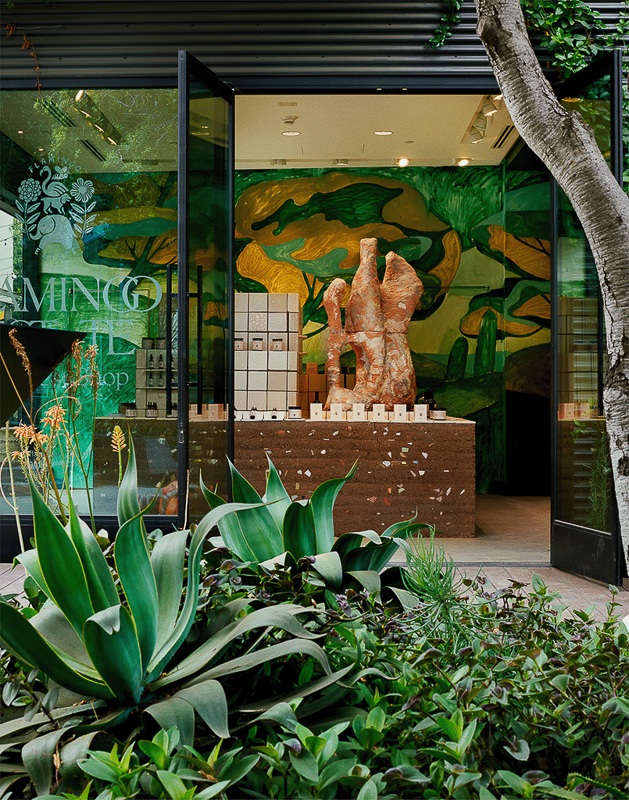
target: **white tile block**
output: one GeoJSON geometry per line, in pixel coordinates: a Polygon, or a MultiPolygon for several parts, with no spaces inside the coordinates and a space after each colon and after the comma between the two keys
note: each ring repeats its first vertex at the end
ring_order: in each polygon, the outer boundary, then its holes
{"type": "Polygon", "coordinates": [[[248,387],[247,384],[247,371],[239,371],[234,371],[234,391],[246,391],[248,387]]]}
{"type": "Polygon", "coordinates": [[[299,372],[301,363],[301,356],[298,352],[292,351],[288,351],[286,355],[287,355],[287,366],[288,370],[295,372],[299,372]]]}
{"type": "Polygon", "coordinates": [[[281,333],[275,332],[269,335],[269,345],[268,350],[283,351],[287,350],[287,334],[284,332],[281,333]]]}
{"type": "Polygon", "coordinates": [[[291,371],[287,373],[287,390],[291,392],[298,392],[298,376],[296,372],[291,371]]]}
{"type": "Polygon", "coordinates": [[[293,351],[300,351],[300,343],[299,334],[291,331],[288,335],[288,350],[293,351]]]}
{"type": "Polygon", "coordinates": [[[261,349],[266,351],[268,348],[268,334],[265,332],[248,332],[248,350],[259,350],[261,349]]]}
{"type": "Polygon", "coordinates": [[[280,371],[270,371],[266,374],[268,375],[267,384],[267,389],[270,391],[287,391],[287,373],[280,371]]]}
{"type": "Polygon", "coordinates": [[[299,312],[301,307],[300,301],[300,297],[298,293],[288,293],[287,298],[287,308],[289,312],[299,312]]]}
{"type": "Polygon", "coordinates": [[[267,390],[267,371],[250,371],[247,373],[248,377],[248,383],[247,387],[249,391],[260,391],[267,390]]]}
{"type": "Polygon", "coordinates": [[[250,311],[248,315],[248,331],[265,332],[268,330],[268,314],[265,312],[252,312],[250,311]]]}
{"type": "Polygon", "coordinates": [[[287,314],[282,312],[269,312],[267,316],[268,320],[267,323],[269,332],[287,332],[287,314]]]}
{"type": "Polygon", "coordinates": [[[287,312],[287,307],[288,295],[285,293],[272,293],[268,295],[268,312],[287,312]]]}
{"type": "Polygon", "coordinates": [[[286,410],[287,408],[287,403],[286,392],[272,391],[267,391],[267,408],[271,409],[286,410]]]}
{"type": "Polygon", "coordinates": [[[247,395],[246,391],[234,391],[234,404],[236,409],[244,410],[247,406],[247,395]]]}
{"type": "Polygon", "coordinates": [[[300,332],[301,328],[300,319],[300,313],[290,312],[288,314],[288,330],[291,332],[300,332]]]}
{"type": "Polygon", "coordinates": [[[268,354],[268,370],[277,370],[286,371],[288,367],[288,361],[287,356],[290,354],[286,351],[270,351],[268,354]]]}
{"type": "Polygon", "coordinates": [[[249,312],[266,312],[268,308],[267,301],[268,295],[265,293],[259,292],[261,293],[249,293],[249,312]]]}
{"type": "Polygon", "coordinates": [[[248,409],[257,408],[255,409],[262,410],[266,409],[266,391],[247,391],[247,405],[248,409]]]}
{"type": "Polygon", "coordinates": [[[240,331],[247,331],[249,322],[249,315],[245,312],[236,312],[234,315],[234,322],[235,330],[240,331]]]}
{"type": "Polygon", "coordinates": [[[288,391],[287,394],[287,404],[290,408],[290,406],[299,406],[299,399],[298,392],[288,391]]]}
{"type": "Polygon", "coordinates": [[[251,350],[247,353],[248,357],[248,367],[250,371],[255,370],[261,371],[267,369],[267,351],[253,351],[251,350]]]}
{"type": "Polygon", "coordinates": [[[234,307],[235,313],[242,312],[248,312],[248,302],[249,294],[237,292],[234,296],[234,307]]]}
{"type": "Polygon", "coordinates": [[[248,355],[247,351],[234,351],[234,367],[235,371],[246,371],[248,367],[248,355]]]}

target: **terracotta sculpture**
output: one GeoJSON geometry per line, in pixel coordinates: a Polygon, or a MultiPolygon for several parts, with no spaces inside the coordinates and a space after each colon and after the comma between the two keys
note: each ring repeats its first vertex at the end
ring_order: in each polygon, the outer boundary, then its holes
{"type": "Polygon", "coordinates": [[[412,314],[423,291],[423,286],[412,267],[401,257],[392,252],[387,253],[385,277],[381,286],[378,280],[376,264],[377,239],[363,239],[360,243],[360,265],[353,280],[350,298],[345,308],[345,329],[341,321],[341,303],[349,285],[339,277],[332,281],[325,293],[323,300],[329,323],[328,356],[326,367],[328,382],[327,410],[332,403],[341,403],[344,410],[350,410],[353,403],[364,403],[366,409],[370,409],[374,403],[384,403],[389,411],[396,404],[413,404],[416,393],[415,375],[406,333],[412,314]],[[341,348],[348,343],[356,353],[356,384],[352,391],[340,386],[340,362],[341,348]]]}

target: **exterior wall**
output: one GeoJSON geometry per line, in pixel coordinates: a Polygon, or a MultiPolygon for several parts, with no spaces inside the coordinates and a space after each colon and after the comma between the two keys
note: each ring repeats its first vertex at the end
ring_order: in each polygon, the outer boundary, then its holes
{"type": "MultiPolygon", "coordinates": [[[[108,80],[176,77],[178,49],[187,49],[221,77],[238,85],[263,87],[269,80],[294,79],[301,90],[319,84],[323,76],[344,86],[378,77],[378,86],[388,87],[444,85],[449,82],[460,92],[467,81],[494,80],[483,48],[475,34],[476,14],[472,0],[464,0],[459,26],[443,48],[431,51],[425,47],[446,8],[442,0],[347,0],[341,4],[334,0],[176,0],[105,0],[97,4],[87,0],[56,0],[52,3],[21,1],[5,11],[4,22],[17,25],[32,41],[38,56],[44,87],[64,79],[108,80]]],[[[33,60],[21,48],[22,38],[19,32],[1,46],[3,80],[32,80],[33,60]]],[[[617,0],[599,0],[591,3],[610,25],[616,20],[620,5],[617,0]]]]}

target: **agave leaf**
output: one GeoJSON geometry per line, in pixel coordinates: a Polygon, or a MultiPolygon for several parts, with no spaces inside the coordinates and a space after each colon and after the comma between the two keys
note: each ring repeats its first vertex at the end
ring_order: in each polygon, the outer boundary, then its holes
{"type": "Polygon", "coordinates": [[[206,501],[210,507],[212,509],[227,502],[221,497],[210,490],[204,483],[201,472],[200,473],[199,478],[201,491],[206,501]]]}
{"type": "Polygon", "coordinates": [[[289,655],[294,654],[306,655],[316,659],[328,674],[331,672],[330,666],[324,650],[313,641],[305,639],[292,639],[268,646],[242,656],[223,662],[192,679],[185,685],[190,686],[210,679],[214,679],[244,671],[278,658],[284,658],[289,655]]]}
{"type": "Polygon", "coordinates": [[[282,550],[290,552],[296,560],[306,556],[314,555],[318,552],[314,518],[312,505],[308,503],[304,504],[297,501],[290,504],[285,513],[282,532],[283,544],[282,550]]]}
{"type": "Polygon", "coordinates": [[[33,627],[58,653],[69,665],[76,661],[74,668],[95,680],[100,679],[93,667],[82,641],[61,611],[55,605],[48,604],[29,620],[33,627]]]}
{"type": "Polygon", "coordinates": [[[282,483],[278,473],[267,452],[267,459],[269,467],[267,474],[266,487],[266,492],[262,499],[269,504],[268,509],[276,523],[278,530],[282,531],[284,516],[291,503],[291,499],[282,483]]]}
{"type": "Polygon", "coordinates": [[[333,545],[332,550],[338,552],[344,564],[346,555],[350,552],[361,547],[364,538],[376,544],[380,544],[382,540],[378,534],[372,530],[365,530],[367,531],[345,533],[336,538],[333,545]]]}
{"type": "Polygon", "coordinates": [[[377,573],[384,568],[401,545],[401,540],[395,539],[384,539],[381,545],[369,544],[349,552],[343,562],[346,571],[374,571],[377,573]]]}
{"type": "Polygon", "coordinates": [[[42,591],[52,600],[50,593],[43,576],[36,549],[31,549],[16,556],[15,560],[23,566],[28,574],[35,582],[42,591]]]}
{"type": "Polygon", "coordinates": [[[119,527],[122,527],[126,522],[140,514],[140,510],[138,498],[137,473],[134,447],[132,437],[129,435],[129,448],[128,459],[126,469],[119,488],[117,502],[117,511],[119,527]]]}
{"type": "Polygon", "coordinates": [[[412,593],[406,590],[395,587],[390,587],[398,599],[405,610],[415,609],[421,605],[421,599],[412,593]]]}
{"type": "MultiPolygon", "coordinates": [[[[284,551],[281,534],[275,522],[268,509],[262,505],[254,506],[247,504],[246,510],[238,511],[232,513],[221,521],[218,526],[225,546],[243,561],[262,562],[284,551]]],[[[246,504],[238,503],[241,507],[246,504]]]]}
{"type": "Polygon", "coordinates": [[[29,481],[33,506],[33,518],[35,534],[36,549],[42,575],[51,597],[80,635],[85,620],[94,613],[82,564],[73,542],[59,521],[48,507],[35,488],[29,474],[29,481]]]}
{"type": "Polygon", "coordinates": [[[114,550],[114,557],[116,566],[135,626],[142,659],[142,671],[144,672],[154,652],[157,636],[158,603],[156,582],[149,556],[144,524],[141,516],[137,516],[125,523],[116,535],[114,550]]]}
{"type": "Polygon", "coordinates": [[[229,738],[228,719],[228,705],[224,689],[218,681],[210,680],[181,690],[174,696],[183,699],[190,703],[212,732],[221,738],[229,738]]]}
{"type": "Polygon", "coordinates": [[[177,531],[164,536],[156,543],[151,554],[151,561],[157,589],[158,615],[158,622],[156,648],[160,648],[167,640],[175,626],[183,592],[183,574],[185,555],[185,549],[189,531],[177,531]]]}
{"type": "Polygon", "coordinates": [[[353,466],[345,477],[337,479],[328,480],[315,489],[310,499],[314,517],[316,535],[317,549],[314,554],[328,552],[332,549],[334,541],[334,532],[333,509],[336,498],[340,490],[346,481],[352,478],[356,472],[357,462],[354,462],[353,466]]]}
{"type": "Polygon", "coordinates": [[[346,573],[353,577],[371,594],[375,594],[381,590],[381,581],[378,572],[373,570],[357,570],[346,573]]]}
{"type": "Polygon", "coordinates": [[[69,497],[69,520],[66,530],[69,532],[82,564],[86,578],[91,601],[95,612],[119,603],[117,590],[109,567],[92,531],[78,515],[71,497],[69,497]]]}
{"type": "Polygon", "coordinates": [[[104,683],[92,679],[72,668],[40,634],[18,610],[4,601],[0,601],[0,607],[2,611],[2,629],[0,633],[0,642],[3,647],[13,654],[21,661],[33,667],[38,667],[55,682],[83,696],[111,699],[113,695],[104,683]]]}
{"type": "Polygon", "coordinates": [[[142,691],[142,670],[140,649],[133,620],[130,613],[125,607],[117,605],[96,613],[84,625],[83,638],[87,651],[98,672],[115,697],[136,703],[139,699],[142,691]]]}
{"type": "Polygon", "coordinates": [[[338,552],[333,551],[325,553],[321,553],[317,555],[313,568],[333,590],[340,591],[343,580],[343,569],[338,552]]]}
{"type": "Polygon", "coordinates": [[[306,613],[308,609],[295,605],[280,605],[259,609],[230,623],[201,645],[194,651],[166,676],[152,683],[150,689],[156,689],[174,682],[179,682],[193,675],[208,664],[228,645],[239,637],[248,632],[259,628],[276,627],[302,639],[317,639],[317,635],[306,630],[294,617],[298,614],[306,613]]]}
{"type": "Polygon", "coordinates": [[[164,730],[169,730],[173,727],[177,728],[180,734],[180,744],[185,745],[192,746],[194,741],[194,710],[192,705],[187,701],[182,698],[174,696],[165,700],[151,705],[146,708],[145,712],[151,715],[164,730]]]}
{"type": "Polygon", "coordinates": [[[53,780],[53,757],[58,743],[62,736],[70,731],[66,728],[55,730],[40,736],[26,743],[22,749],[22,758],[30,778],[37,791],[37,796],[48,794],[53,780]]]}
{"type": "Polygon", "coordinates": [[[188,573],[186,595],[182,611],[178,618],[171,635],[161,648],[156,648],[155,654],[148,667],[147,681],[152,681],[156,676],[160,675],[166,665],[184,641],[194,620],[198,599],[200,562],[203,542],[212,529],[226,516],[244,508],[249,508],[249,504],[231,503],[225,503],[210,511],[201,521],[193,534],[190,546],[188,560],[188,573]]]}
{"type": "Polygon", "coordinates": [[[232,498],[233,502],[248,503],[253,503],[258,504],[263,501],[255,489],[242,475],[230,460],[229,465],[232,483],[232,498]]]}

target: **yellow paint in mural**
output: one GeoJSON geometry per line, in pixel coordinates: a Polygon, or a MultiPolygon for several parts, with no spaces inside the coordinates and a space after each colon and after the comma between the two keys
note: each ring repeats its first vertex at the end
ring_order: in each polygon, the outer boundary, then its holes
{"type": "MultiPolygon", "coordinates": [[[[253,279],[264,285],[269,293],[299,293],[302,306],[308,298],[309,294],[301,270],[289,263],[274,260],[268,257],[262,247],[254,242],[247,245],[239,257],[237,264],[238,271],[243,277],[253,279]]],[[[315,281],[314,293],[318,292],[322,285],[319,281],[315,281]]]]}
{"type": "Polygon", "coordinates": [[[177,225],[177,210],[175,209],[152,206],[138,206],[134,207],[121,208],[99,212],[97,213],[96,218],[95,225],[104,225],[131,224],[137,222],[144,222],[148,219],[160,218],[168,220],[173,223],[173,229],[177,225]]]}
{"type": "Polygon", "coordinates": [[[504,319],[503,315],[490,306],[484,306],[471,312],[461,321],[460,328],[461,333],[467,336],[474,337],[478,336],[482,319],[485,314],[489,312],[494,313],[498,320],[498,326],[499,330],[504,330],[507,335],[514,336],[527,336],[539,330],[539,326],[529,325],[519,323],[504,319]]]}
{"type": "MultiPolygon", "coordinates": [[[[437,298],[441,295],[447,293],[461,262],[462,246],[460,238],[456,231],[452,230],[445,234],[442,240],[445,253],[444,257],[440,263],[427,273],[433,275],[439,278],[441,282],[441,288],[436,296],[437,298]]],[[[417,307],[421,309],[421,297],[417,307]]]]}
{"type": "Polygon", "coordinates": [[[489,245],[492,249],[502,252],[515,264],[521,269],[531,275],[542,280],[550,280],[550,242],[536,237],[517,237],[504,231],[503,227],[491,225],[488,229],[490,234],[489,245]]]}
{"type": "Polygon", "coordinates": [[[551,315],[550,310],[550,296],[546,294],[540,294],[531,298],[516,309],[511,312],[512,316],[522,317],[533,316],[538,318],[549,319],[551,315]]]}
{"type": "Polygon", "coordinates": [[[296,258],[317,258],[336,248],[346,248],[350,254],[340,264],[341,269],[354,267],[358,264],[359,242],[361,238],[382,238],[391,241],[401,238],[401,232],[396,224],[422,231],[443,230],[448,226],[428,213],[424,199],[413,187],[393,179],[371,176],[354,175],[344,172],[313,177],[289,179],[284,181],[270,181],[248,188],[241,196],[236,207],[236,238],[251,238],[263,245],[279,245],[301,238],[306,240],[305,249],[296,258]],[[317,192],[330,193],[351,184],[369,183],[402,190],[402,194],[385,204],[383,208],[383,217],[385,221],[350,229],[337,220],[326,221],[322,214],[317,214],[306,220],[292,222],[278,235],[273,235],[278,223],[272,223],[259,230],[252,228],[253,224],[269,217],[290,199],[298,206],[303,205],[317,192]]]}

